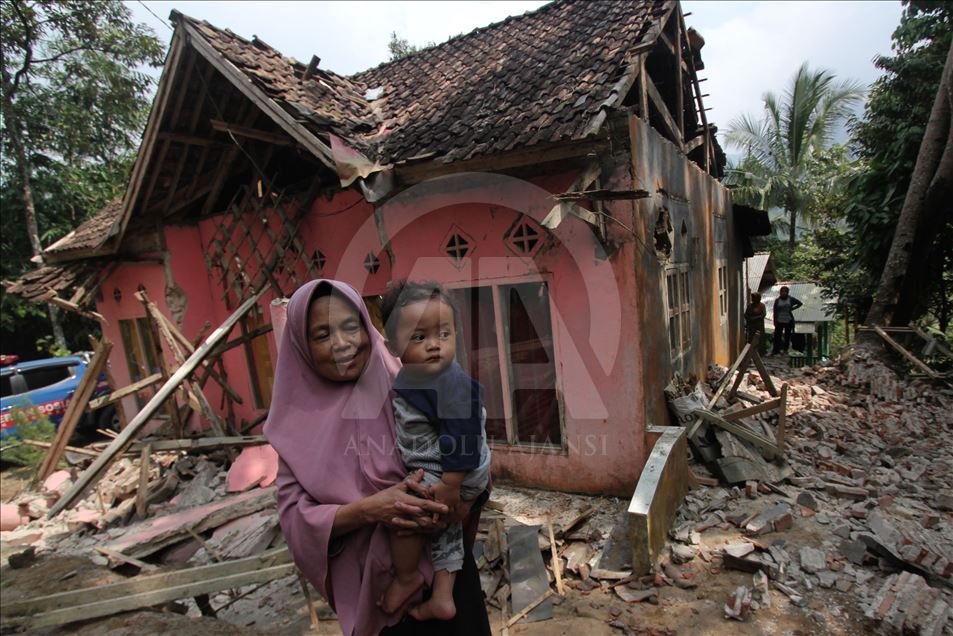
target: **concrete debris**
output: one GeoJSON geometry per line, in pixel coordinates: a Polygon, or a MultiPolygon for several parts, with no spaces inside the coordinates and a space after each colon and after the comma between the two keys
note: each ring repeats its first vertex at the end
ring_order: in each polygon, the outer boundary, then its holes
{"type": "Polygon", "coordinates": [[[726,618],[742,621],[746,620],[751,608],[752,598],[751,591],[746,586],[739,586],[726,602],[723,609],[726,618]]]}
{"type": "Polygon", "coordinates": [[[941,635],[951,620],[951,604],[941,596],[940,590],[929,587],[923,578],[908,572],[904,572],[887,578],[865,612],[866,617],[881,623],[894,633],[900,634],[941,635]]]}

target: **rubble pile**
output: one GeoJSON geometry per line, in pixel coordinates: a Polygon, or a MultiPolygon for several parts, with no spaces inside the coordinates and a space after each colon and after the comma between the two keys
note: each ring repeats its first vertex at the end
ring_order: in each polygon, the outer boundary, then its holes
{"type": "MultiPolygon", "coordinates": [[[[949,385],[920,379],[904,380],[876,359],[859,350],[841,365],[790,370],[772,361],[773,370],[788,383],[786,452],[784,459],[773,463],[789,467],[788,476],[776,481],[751,481],[728,487],[703,488],[689,493],[677,516],[669,560],[672,564],[684,561],[685,546],[695,550],[711,572],[727,569],[753,573],[752,583],[725,599],[724,616],[742,621],[762,606],[765,582],[795,605],[809,608],[831,590],[851,596],[856,608],[885,633],[941,634],[953,621],[953,452],[953,392],[949,385]],[[720,530],[718,546],[704,540],[709,530],[720,530]]],[[[769,398],[760,376],[752,371],[742,380],[742,389],[763,399],[769,398]]],[[[708,471],[697,463],[691,468],[702,476],[708,471]]],[[[721,378],[717,372],[708,377],[713,384],[721,378]]]]}

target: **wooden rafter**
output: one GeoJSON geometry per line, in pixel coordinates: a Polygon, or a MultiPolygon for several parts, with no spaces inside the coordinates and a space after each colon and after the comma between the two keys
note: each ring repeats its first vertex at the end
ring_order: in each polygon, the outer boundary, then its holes
{"type": "Polygon", "coordinates": [[[655,108],[668,132],[672,140],[681,150],[683,146],[683,141],[680,129],[651,78],[646,76],[644,84],[647,90],[649,100],[655,108]]]}
{"type": "Polygon", "coordinates": [[[261,130],[226,122],[216,119],[211,119],[210,124],[214,130],[252,139],[279,146],[288,146],[293,144],[292,140],[285,136],[276,134],[261,130]]]}

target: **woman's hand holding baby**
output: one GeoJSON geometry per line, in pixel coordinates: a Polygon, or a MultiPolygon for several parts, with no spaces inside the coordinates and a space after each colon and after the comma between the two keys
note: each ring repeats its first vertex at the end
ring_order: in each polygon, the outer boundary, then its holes
{"type": "Polygon", "coordinates": [[[363,516],[368,524],[379,523],[400,530],[431,532],[436,526],[434,516],[445,515],[451,510],[446,505],[434,500],[430,487],[422,485],[423,471],[421,470],[402,481],[361,501],[363,516]]]}

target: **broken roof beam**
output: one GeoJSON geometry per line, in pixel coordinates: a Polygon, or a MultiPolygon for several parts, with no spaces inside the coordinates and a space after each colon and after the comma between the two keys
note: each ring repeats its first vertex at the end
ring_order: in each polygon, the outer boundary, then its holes
{"type": "Polygon", "coordinates": [[[654,106],[662,121],[671,139],[680,150],[684,150],[682,134],[675,120],[672,116],[660,93],[651,78],[646,72],[644,81],[650,103],[654,106]]]}
{"type": "Polygon", "coordinates": [[[650,197],[650,193],[644,190],[617,190],[598,189],[594,190],[571,191],[553,196],[556,201],[581,200],[583,199],[605,201],[610,200],[634,200],[650,197]]]}
{"type": "Polygon", "coordinates": [[[166,382],[145,406],[99,456],[88,469],[81,474],[71,489],[60,498],[51,508],[47,516],[51,518],[74,503],[92,486],[100,479],[114,459],[131,445],[135,437],[160,407],[196,369],[208,355],[227,335],[235,325],[255,304],[268,288],[263,286],[259,291],[243,302],[227,320],[210,334],[205,341],[166,382]]]}
{"type": "Polygon", "coordinates": [[[216,131],[260,141],[274,145],[283,146],[289,146],[293,144],[293,140],[285,136],[241,125],[226,122],[216,119],[210,119],[210,123],[212,127],[216,131]]]}
{"type": "Polygon", "coordinates": [[[181,29],[188,35],[191,46],[220,72],[250,100],[263,111],[289,135],[317,157],[331,169],[336,171],[336,166],[330,147],[305,129],[287,112],[271,99],[267,98],[244,73],[222,57],[198,30],[186,20],[176,20],[176,33],[181,29]]]}

